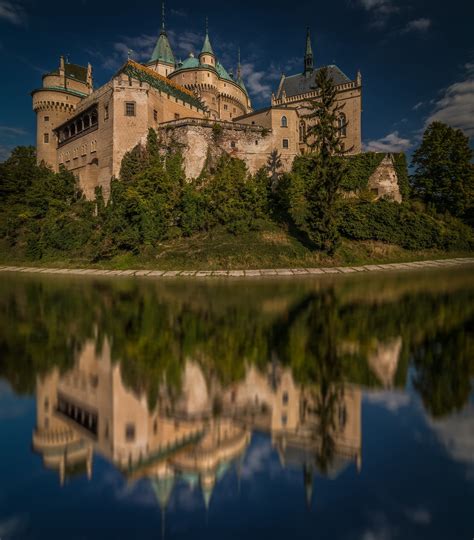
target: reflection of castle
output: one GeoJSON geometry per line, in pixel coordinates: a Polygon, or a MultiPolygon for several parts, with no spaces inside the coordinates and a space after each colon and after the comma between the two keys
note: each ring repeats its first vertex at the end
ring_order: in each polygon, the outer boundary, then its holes
{"type": "MultiPolygon", "coordinates": [[[[296,466],[304,470],[307,493],[311,495],[313,473],[319,465],[315,459],[322,446],[317,391],[304,388],[296,384],[289,369],[273,364],[263,373],[252,367],[248,368],[244,379],[224,388],[216,381],[207,382],[198,363],[188,361],[184,369],[182,387],[178,399],[150,411],[144,395],[139,396],[126,388],[123,383],[119,364],[112,364],[107,342],[99,354],[92,343],[88,343],[83,349],[71,371],[61,374],[56,370],[37,382],[37,427],[33,436],[33,448],[42,455],[45,466],[59,470],[61,484],[68,475],[84,471],[91,477],[93,451],[98,452],[111,461],[131,479],[149,477],[162,509],[166,506],[177,478],[201,487],[206,505],[210,502],[214,485],[233,463],[240,463],[250,440],[252,430],[262,430],[270,434],[283,466],[296,466]]],[[[361,393],[359,388],[345,385],[333,413],[334,419],[330,432],[333,448],[330,471],[336,471],[352,461],[361,466],[361,393]]]]}

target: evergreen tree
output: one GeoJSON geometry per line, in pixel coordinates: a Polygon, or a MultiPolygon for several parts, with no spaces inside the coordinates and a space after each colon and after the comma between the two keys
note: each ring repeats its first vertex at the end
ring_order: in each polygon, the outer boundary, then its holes
{"type": "Polygon", "coordinates": [[[267,161],[267,170],[270,176],[271,184],[271,188],[273,192],[276,190],[280,176],[280,174],[278,171],[282,168],[281,154],[279,154],[277,149],[271,150],[271,152],[269,157],[267,161]]]}
{"type": "Polygon", "coordinates": [[[303,228],[316,247],[332,254],[337,246],[339,237],[337,225],[337,194],[344,176],[346,166],[341,156],[344,152],[340,137],[340,127],[337,123],[343,106],[336,102],[337,92],[329,76],[327,68],[321,68],[316,74],[316,83],[319,90],[318,98],[310,101],[310,110],[304,117],[309,120],[306,138],[306,142],[314,152],[299,184],[303,186],[303,193],[298,194],[305,199],[304,206],[304,214],[298,220],[303,223],[303,228]]]}
{"type": "Polygon", "coordinates": [[[414,153],[412,163],[415,167],[415,172],[411,179],[414,194],[427,204],[432,206],[439,212],[450,212],[453,216],[466,217],[471,212],[474,205],[474,165],[472,164],[473,152],[469,145],[469,138],[463,134],[461,130],[452,128],[441,122],[432,122],[425,131],[421,145],[414,153]]]}

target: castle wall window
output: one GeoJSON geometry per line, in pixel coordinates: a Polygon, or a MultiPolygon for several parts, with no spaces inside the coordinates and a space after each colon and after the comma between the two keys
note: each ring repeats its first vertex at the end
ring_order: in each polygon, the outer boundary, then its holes
{"type": "Polygon", "coordinates": [[[284,149],[288,149],[289,147],[289,140],[287,139],[283,139],[282,142],[282,146],[284,149]]]}
{"type": "Polygon", "coordinates": [[[126,102],[125,105],[125,115],[128,116],[136,116],[136,103],[134,102],[126,102]]]}
{"type": "Polygon", "coordinates": [[[341,113],[338,118],[338,124],[339,136],[344,138],[347,134],[347,124],[346,117],[344,113],[341,113]]]}
{"type": "Polygon", "coordinates": [[[281,119],[281,127],[288,127],[288,121],[286,116],[282,116],[281,119]]]}
{"type": "Polygon", "coordinates": [[[158,119],[158,114],[157,110],[153,110],[153,116],[155,123],[158,119]]]}
{"type": "Polygon", "coordinates": [[[104,118],[106,121],[109,117],[109,107],[110,106],[106,105],[104,107],[104,118]]]}
{"type": "Polygon", "coordinates": [[[44,133],[44,143],[49,143],[49,133],[44,133]]]}
{"type": "Polygon", "coordinates": [[[227,110],[228,108],[228,107],[225,103],[224,105],[224,110],[227,110]]]}
{"type": "Polygon", "coordinates": [[[180,117],[179,113],[175,113],[174,116],[175,119],[179,119],[180,117]]]}
{"type": "Polygon", "coordinates": [[[47,121],[45,122],[49,121],[49,116],[45,116],[44,119],[44,121],[47,121]]]}
{"type": "Polygon", "coordinates": [[[135,439],[135,425],[132,423],[127,423],[125,427],[125,438],[127,442],[133,442],[135,439]]]}
{"type": "Polygon", "coordinates": [[[282,396],[282,401],[283,405],[287,405],[288,403],[289,398],[288,393],[289,392],[285,391],[282,396]]]}
{"type": "Polygon", "coordinates": [[[235,148],[236,146],[236,145],[235,141],[231,141],[231,148],[235,148]]]}

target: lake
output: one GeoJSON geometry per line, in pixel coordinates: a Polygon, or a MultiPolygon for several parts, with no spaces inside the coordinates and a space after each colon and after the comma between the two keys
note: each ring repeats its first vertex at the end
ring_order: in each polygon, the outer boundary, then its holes
{"type": "Polygon", "coordinates": [[[0,539],[228,539],[431,539],[472,538],[474,534],[474,272],[470,268],[280,280],[166,280],[3,274],[0,283],[0,539]]]}

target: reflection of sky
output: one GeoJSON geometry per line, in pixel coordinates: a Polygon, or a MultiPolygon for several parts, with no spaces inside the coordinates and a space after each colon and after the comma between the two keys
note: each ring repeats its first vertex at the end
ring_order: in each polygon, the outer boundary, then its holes
{"type": "MultiPolygon", "coordinates": [[[[354,464],[349,464],[333,480],[315,474],[312,509],[306,509],[302,470],[282,468],[269,436],[255,432],[242,464],[240,484],[233,466],[216,485],[207,514],[199,486],[192,488],[181,480],[176,484],[166,514],[166,538],[289,538],[335,538],[373,540],[399,538],[472,538],[472,505],[474,498],[474,406],[472,402],[463,412],[435,422],[427,417],[417,396],[412,393],[370,391],[365,393],[362,408],[362,469],[359,475],[354,464]]],[[[60,489],[57,473],[43,468],[41,458],[31,451],[31,435],[35,425],[34,402],[31,398],[17,398],[5,385],[0,384],[0,431],[2,458],[0,462],[0,537],[4,540],[11,538],[115,538],[161,538],[161,513],[149,482],[145,479],[130,485],[113,465],[99,456],[95,456],[92,481],[88,482],[85,476],[72,478],[60,489]]]]}

